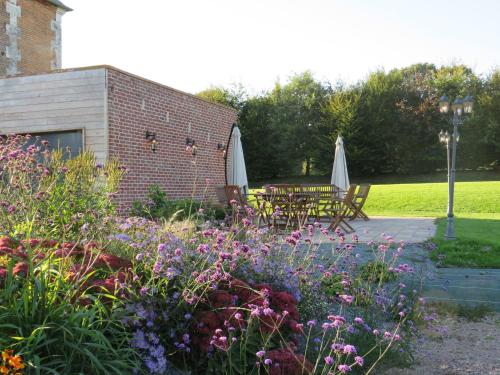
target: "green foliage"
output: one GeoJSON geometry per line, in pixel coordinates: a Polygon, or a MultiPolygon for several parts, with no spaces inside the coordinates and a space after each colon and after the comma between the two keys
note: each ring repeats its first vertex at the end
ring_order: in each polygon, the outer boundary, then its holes
{"type": "Polygon", "coordinates": [[[216,103],[228,106],[240,111],[243,104],[247,98],[246,92],[242,85],[234,85],[229,88],[225,88],[213,86],[201,92],[197,93],[197,96],[203,99],[216,103]]]}
{"type": "Polygon", "coordinates": [[[377,261],[370,261],[363,265],[360,269],[360,276],[362,279],[371,283],[384,283],[395,280],[397,276],[393,272],[389,272],[387,264],[383,262],[377,261]]]}
{"type": "Polygon", "coordinates": [[[129,337],[120,320],[120,309],[118,300],[112,303],[118,305],[113,309],[105,305],[97,298],[93,298],[93,303],[85,308],[75,303],[76,295],[75,285],[66,281],[60,264],[53,264],[48,260],[39,265],[34,270],[30,269],[25,278],[9,277],[0,291],[0,348],[11,348],[22,356],[28,365],[29,373],[38,374],[129,374],[137,365],[138,358],[135,353],[129,346],[129,337]]]}
{"type": "Polygon", "coordinates": [[[344,279],[344,277],[340,274],[335,273],[328,277],[324,277],[321,282],[322,286],[323,289],[326,294],[330,296],[335,296],[343,293],[345,288],[342,283],[344,279]]]}
{"type": "Polygon", "coordinates": [[[349,86],[339,83],[335,85],[317,81],[310,72],[294,75],[286,84],[276,83],[273,89],[254,96],[243,95],[244,90],[241,86],[236,89],[211,88],[199,94],[201,97],[230,106],[238,110],[248,172],[252,179],[265,179],[287,176],[330,173],[334,156],[335,142],[338,133],[344,137],[350,174],[354,176],[389,174],[429,173],[446,166],[446,156],[436,136],[441,129],[450,129],[449,121],[437,111],[439,96],[446,94],[452,99],[457,96],[473,95],[475,99],[475,113],[461,126],[460,153],[460,163],[463,168],[497,168],[499,163],[500,141],[500,70],[486,77],[477,76],[468,66],[456,65],[437,67],[432,64],[416,64],[404,68],[372,72],[365,80],[349,86]]]}
{"type": "Polygon", "coordinates": [[[225,211],[220,207],[199,201],[195,201],[188,199],[169,200],[166,194],[159,185],[153,184],[149,188],[146,202],[138,201],[134,201],[132,207],[131,214],[137,216],[146,217],[152,219],[165,219],[174,221],[179,220],[184,220],[188,218],[201,219],[215,219],[220,220],[225,218],[225,211]]]}
{"type": "Polygon", "coordinates": [[[88,228],[100,226],[103,220],[114,212],[114,206],[110,196],[117,191],[123,172],[116,161],[111,161],[104,165],[99,165],[93,153],[89,151],[83,152],[73,159],[67,159],[61,150],[50,151],[37,140],[34,146],[28,147],[30,136],[10,136],[0,141],[0,153],[2,157],[0,164],[1,177],[0,182],[0,233],[24,238],[27,234],[46,238],[55,237],[64,240],[75,240],[80,234],[80,230],[84,225],[88,228]]]}

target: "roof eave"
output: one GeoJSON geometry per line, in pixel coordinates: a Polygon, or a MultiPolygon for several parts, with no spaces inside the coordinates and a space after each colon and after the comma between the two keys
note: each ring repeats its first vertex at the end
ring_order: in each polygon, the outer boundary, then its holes
{"type": "Polygon", "coordinates": [[[46,0],[55,6],[67,12],[73,11],[73,9],[68,7],[60,1],[58,0],[46,0]]]}

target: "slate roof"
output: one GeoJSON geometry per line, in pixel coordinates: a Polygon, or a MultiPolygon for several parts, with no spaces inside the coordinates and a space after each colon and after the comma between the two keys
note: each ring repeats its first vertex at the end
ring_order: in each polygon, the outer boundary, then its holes
{"type": "Polygon", "coordinates": [[[72,9],[63,4],[61,1],[57,0],[46,0],[50,3],[56,6],[57,7],[62,9],[66,11],[72,11],[72,9]]]}

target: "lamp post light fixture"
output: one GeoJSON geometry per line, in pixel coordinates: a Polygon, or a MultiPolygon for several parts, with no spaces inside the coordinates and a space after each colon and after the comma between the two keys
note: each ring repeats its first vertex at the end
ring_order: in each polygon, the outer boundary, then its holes
{"type": "Polygon", "coordinates": [[[445,239],[452,240],[456,238],[455,232],[453,207],[454,201],[454,189],[456,166],[456,153],[459,137],[458,127],[463,124],[464,115],[470,115],[473,111],[473,98],[468,95],[463,100],[458,97],[451,104],[446,94],[439,99],[439,110],[443,115],[447,115],[451,111],[451,123],[453,127],[453,133],[441,130],[439,134],[439,141],[446,147],[447,153],[448,188],[447,230],[446,228],[445,239]]]}

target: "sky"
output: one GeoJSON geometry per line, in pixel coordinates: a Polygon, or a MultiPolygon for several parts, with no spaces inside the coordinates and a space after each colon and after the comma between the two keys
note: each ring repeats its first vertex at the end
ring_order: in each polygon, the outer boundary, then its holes
{"type": "Polygon", "coordinates": [[[67,5],[75,10],[63,16],[63,67],[68,68],[107,64],[184,91],[195,93],[212,86],[229,86],[242,83],[251,94],[270,89],[277,80],[284,83],[291,75],[308,70],[312,71],[317,79],[331,82],[342,81],[348,84],[364,79],[371,72],[381,69],[388,70],[422,62],[437,64],[463,63],[470,66],[479,74],[487,74],[500,65],[500,0],[443,1],[435,0],[162,0],[62,0],[67,5]]]}

